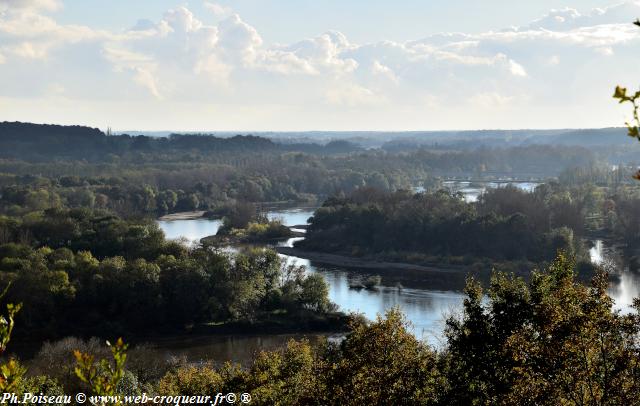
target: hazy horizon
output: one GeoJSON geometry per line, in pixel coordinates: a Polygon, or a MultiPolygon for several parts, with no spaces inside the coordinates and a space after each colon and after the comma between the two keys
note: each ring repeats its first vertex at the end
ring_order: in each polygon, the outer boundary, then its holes
{"type": "MultiPolygon", "coordinates": [[[[196,129],[192,130],[178,129],[166,130],[168,129],[152,130],[136,130],[132,129],[124,130],[111,129],[113,133],[124,134],[127,132],[147,132],[160,133],[167,132],[186,133],[184,132],[208,134],[209,133],[248,133],[252,132],[259,133],[397,133],[421,133],[444,132],[489,132],[494,131],[498,132],[515,131],[565,131],[588,130],[613,129],[621,129],[626,130],[626,127],[616,126],[610,126],[608,127],[575,127],[571,128],[567,127],[563,128],[484,128],[452,129],[427,129],[405,130],[352,130],[348,129],[340,130],[311,129],[305,130],[271,130],[267,129],[255,130],[215,130],[208,129],[200,130],[196,129]]],[[[47,123],[38,123],[41,124],[49,124],[47,123]]]]}
{"type": "MultiPolygon", "coordinates": [[[[215,135],[216,133],[227,134],[237,133],[243,135],[252,133],[263,134],[275,133],[280,134],[311,133],[379,133],[383,134],[394,133],[431,133],[450,132],[454,133],[461,132],[521,132],[525,131],[542,132],[567,131],[594,130],[619,129],[626,131],[626,128],[621,126],[592,127],[524,128],[481,128],[437,129],[426,129],[404,130],[399,129],[379,130],[375,129],[369,130],[359,130],[343,129],[339,130],[317,129],[280,130],[264,129],[233,129],[227,130],[211,129],[119,129],[116,127],[98,127],[80,122],[70,123],[23,121],[18,121],[21,122],[43,125],[78,126],[84,126],[93,128],[97,128],[104,132],[110,130],[115,135],[151,133],[202,134],[208,134],[215,135]]],[[[4,121],[10,122],[13,120],[5,120],[4,121]]]]}

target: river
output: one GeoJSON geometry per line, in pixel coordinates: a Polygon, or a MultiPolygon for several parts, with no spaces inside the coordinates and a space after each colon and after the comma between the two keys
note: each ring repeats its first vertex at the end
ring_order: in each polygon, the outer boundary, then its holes
{"type": "MultiPolygon", "coordinates": [[[[348,269],[321,265],[305,259],[282,255],[280,256],[289,263],[306,266],[306,271],[323,275],[328,284],[330,300],[339,306],[340,311],[361,313],[371,320],[379,314],[384,314],[386,310],[399,306],[405,314],[415,335],[435,345],[440,345],[443,335],[444,321],[446,317],[459,309],[463,299],[462,288],[457,281],[442,289],[442,283],[437,290],[430,288],[429,281],[419,274],[400,274],[396,271],[386,272],[348,269]],[[357,290],[348,287],[373,275],[380,275],[382,279],[381,287],[377,291],[357,290]]],[[[158,221],[160,227],[170,239],[183,238],[193,243],[203,237],[215,234],[222,223],[218,220],[201,220],[190,220],[158,221]]],[[[288,226],[306,224],[308,218],[313,215],[313,208],[294,208],[268,211],[267,216],[272,219],[279,218],[288,226]]],[[[291,247],[295,239],[291,239],[282,243],[291,247]]]]}
{"type": "Polygon", "coordinates": [[[542,183],[537,182],[525,181],[484,181],[480,182],[460,181],[445,181],[441,184],[449,190],[455,192],[461,192],[464,196],[465,201],[469,203],[472,202],[476,202],[479,198],[487,189],[503,187],[510,185],[527,192],[531,192],[542,183]]]}
{"type": "MultiPolygon", "coordinates": [[[[284,260],[292,264],[305,265],[307,272],[322,274],[328,284],[330,301],[338,305],[340,311],[362,313],[369,319],[373,319],[387,310],[397,306],[403,311],[413,333],[419,338],[437,347],[443,344],[443,331],[447,317],[460,312],[464,296],[462,292],[463,286],[459,279],[449,281],[438,275],[436,284],[433,277],[420,272],[372,271],[321,265],[305,259],[281,255],[284,260]],[[350,289],[351,286],[373,275],[382,276],[381,287],[375,291],[350,289]]],[[[208,337],[197,340],[167,342],[166,348],[185,350],[190,357],[200,357],[207,354],[218,359],[247,360],[254,350],[282,346],[289,338],[300,338],[299,335],[264,336],[257,334],[252,337],[208,337]]],[[[182,238],[196,243],[200,238],[215,234],[220,226],[221,220],[188,220],[158,221],[160,227],[169,239],[182,238]]],[[[616,308],[628,312],[633,299],[640,295],[640,278],[629,272],[623,272],[616,275],[609,292],[614,299],[616,308]]],[[[293,208],[268,211],[268,218],[279,218],[288,226],[306,224],[308,218],[313,215],[313,208],[293,208]]],[[[613,254],[599,240],[590,251],[592,262],[603,263],[613,254]]],[[[296,238],[280,243],[291,247],[296,238]]],[[[318,338],[312,335],[312,341],[318,338]]]]}
{"type": "Polygon", "coordinates": [[[600,240],[596,240],[589,252],[592,263],[614,269],[611,272],[611,282],[608,293],[614,301],[614,308],[624,313],[632,312],[633,299],[640,296],[640,275],[630,271],[626,262],[615,249],[607,246],[600,240]]]}

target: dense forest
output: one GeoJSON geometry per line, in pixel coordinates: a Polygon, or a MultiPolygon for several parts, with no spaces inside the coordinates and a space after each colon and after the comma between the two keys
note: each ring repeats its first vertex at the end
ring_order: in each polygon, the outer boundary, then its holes
{"type": "Polygon", "coordinates": [[[136,216],[145,217],[190,210],[219,211],[236,202],[292,202],[321,201],[330,196],[364,187],[392,191],[421,186],[433,191],[440,188],[442,179],[453,177],[491,178],[498,176],[540,179],[559,175],[565,168],[596,166],[595,154],[589,150],[565,146],[537,145],[507,148],[480,148],[472,150],[430,150],[425,148],[406,152],[393,153],[382,150],[355,150],[350,143],[336,142],[325,144],[278,144],[267,139],[250,136],[223,138],[201,135],[174,135],[167,138],[108,136],[95,129],[15,123],[0,123],[0,212],[15,215],[35,210],[58,207],[107,209],[123,217],[136,216]]]}
{"type": "Polygon", "coordinates": [[[577,208],[569,204],[550,222],[550,212],[532,197],[513,188],[506,188],[486,193],[479,207],[465,202],[452,193],[415,194],[398,192],[390,194],[380,193],[374,190],[360,190],[344,198],[329,199],[313,216],[307,238],[298,245],[308,249],[357,254],[387,253],[392,256],[396,252],[421,253],[446,257],[467,255],[497,259],[518,259],[543,260],[560,248],[573,250],[573,234],[561,228],[570,226],[577,208]],[[513,206],[503,208],[504,203],[513,206]],[[506,195],[496,198],[496,194],[506,195]]]}
{"type": "Polygon", "coordinates": [[[0,0],[0,108],[4,120],[25,117],[124,126],[166,128],[302,128],[404,128],[418,131],[329,131],[177,133],[168,131],[116,133],[86,126],[0,121],[0,403],[79,406],[231,404],[317,406],[613,406],[640,405],[640,90],[617,86],[611,99],[632,111],[624,127],[583,128],[610,124],[617,113],[596,100],[613,73],[628,81],[637,70],[640,18],[626,27],[624,21],[640,12],[640,0],[591,1],[594,10],[556,9],[525,22],[547,2],[478,2],[429,4],[386,2],[289,2],[284,13],[279,2],[197,2],[125,2],[121,5],[55,0],[0,0]],[[336,27],[316,37],[312,32],[328,22],[336,27]],[[495,22],[520,23],[501,30],[495,22]],[[173,3],[156,23],[151,18],[173,3]],[[476,21],[483,10],[491,21],[476,21]],[[305,39],[294,39],[302,27],[305,39]]]}
{"type": "Polygon", "coordinates": [[[3,122],[0,126],[0,287],[8,286],[2,301],[11,305],[0,328],[0,351],[6,353],[9,336],[13,337],[8,349],[43,344],[35,357],[4,363],[0,386],[5,392],[56,394],[64,393],[198,395],[221,392],[251,393],[254,404],[550,404],[627,403],[639,394],[637,335],[640,323],[636,313],[616,314],[606,293],[607,275],[586,261],[586,239],[594,234],[631,248],[640,244],[640,189],[631,183],[632,165],[612,167],[593,151],[566,145],[515,145],[507,147],[449,148],[437,147],[364,149],[351,142],[282,143],[256,136],[171,135],[165,138],[108,135],[94,129],[3,122]],[[330,301],[328,286],[322,276],[287,264],[271,249],[256,247],[228,251],[211,242],[192,245],[166,239],[154,220],[162,214],[201,210],[205,216],[223,219],[219,237],[248,243],[292,234],[286,226],[266,219],[260,207],[271,202],[322,202],[298,248],[380,260],[457,265],[470,270],[475,264],[514,271],[524,278],[496,271],[486,289],[469,279],[462,313],[448,318],[443,345],[437,349],[415,338],[398,309],[370,323],[358,315],[342,315],[330,301]],[[166,359],[137,341],[143,335],[235,333],[255,331],[348,331],[342,342],[291,341],[286,348],[260,353],[249,364],[191,363],[181,359],[166,359]],[[510,186],[487,190],[476,202],[466,202],[462,195],[444,187],[447,179],[482,181],[500,177],[538,180],[541,184],[531,194],[510,186]],[[111,339],[121,336],[133,346],[116,341],[109,349],[91,336],[111,339]],[[595,275],[591,285],[584,285],[586,275],[595,275]]]}
{"type": "Polygon", "coordinates": [[[106,212],[84,209],[51,209],[29,215],[22,219],[0,218],[0,233],[4,241],[0,246],[0,282],[3,286],[12,285],[6,299],[24,305],[18,318],[21,328],[18,334],[49,338],[62,334],[130,334],[171,330],[180,331],[189,326],[212,322],[265,322],[274,314],[288,314],[284,319],[296,319],[298,323],[326,321],[326,315],[334,310],[327,297],[327,286],[319,275],[304,275],[301,269],[285,266],[273,251],[258,249],[232,254],[205,247],[189,248],[179,242],[166,240],[156,224],[148,222],[128,222],[106,212]]]}
{"type": "Polygon", "coordinates": [[[592,184],[569,186],[552,182],[537,187],[531,194],[513,186],[491,189],[481,195],[477,202],[467,203],[456,194],[445,190],[430,193],[388,192],[364,188],[347,195],[326,200],[311,219],[306,238],[295,246],[304,250],[326,252],[379,259],[430,264],[454,263],[468,265],[483,259],[491,259],[492,263],[504,261],[529,261],[538,263],[551,260],[559,249],[588,263],[583,239],[590,234],[604,236],[630,247],[635,247],[640,241],[640,197],[638,189],[630,187],[610,188],[597,187],[592,184]]]}
{"type": "MultiPolygon", "coordinates": [[[[82,391],[102,395],[133,395],[166,396],[226,393],[249,393],[254,404],[360,405],[365,404],[447,405],[488,404],[636,404],[640,391],[638,335],[640,331],[640,320],[636,313],[624,315],[612,310],[612,302],[606,292],[608,284],[606,273],[597,273],[590,287],[575,281],[574,263],[561,254],[545,269],[535,272],[528,284],[521,279],[503,274],[495,275],[486,294],[477,283],[469,280],[462,315],[447,320],[446,347],[437,350],[418,340],[409,332],[401,314],[395,309],[371,324],[355,320],[350,334],[341,342],[312,346],[306,341],[292,341],[282,350],[259,353],[250,365],[199,365],[162,361],[143,348],[128,350],[120,339],[109,350],[92,341],[69,340],[44,346],[29,374],[15,359],[5,364],[0,385],[5,392],[42,394],[52,396],[82,391]],[[75,365],[69,354],[69,346],[78,350],[75,365]],[[105,357],[94,365],[96,355],[105,357]]],[[[8,306],[8,319],[12,328],[16,308],[8,306]]],[[[1,341],[6,345],[11,331],[0,330],[1,341]]]]}

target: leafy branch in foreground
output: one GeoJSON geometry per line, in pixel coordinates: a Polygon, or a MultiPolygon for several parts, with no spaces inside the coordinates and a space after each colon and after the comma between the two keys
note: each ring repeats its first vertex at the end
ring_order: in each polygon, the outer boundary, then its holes
{"type": "Polygon", "coordinates": [[[640,91],[635,92],[633,95],[627,94],[628,89],[620,86],[617,86],[614,93],[613,97],[619,100],[619,103],[631,103],[633,107],[633,123],[626,122],[628,130],[628,135],[634,138],[638,138],[640,141],[640,122],[639,109],[640,91]]]}
{"type": "MultiPolygon", "coordinates": [[[[5,352],[11,336],[14,326],[14,318],[16,314],[21,310],[22,304],[17,304],[8,303],[7,306],[7,317],[0,315],[0,356],[5,352]]],[[[0,299],[4,298],[8,291],[10,283],[0,295],[0,299]]]]}
{"type": "MultiPolygon", "coordinates": [[[[639,140],[640,140],[640,90],[635,92],[634,94],[628,94],[628,89],[617,85],[613,97],[618,100],[620,104],[629,103],[633,105],[633,121],[625,123],[628,129],[628,135],[639,140]]],[[[640,180],[640,170],[634,176],[635,179],[640,180]]],[[[637,19],[633,24],[640,27],[640,19],[637,19]]]]}
{"type": "MultiPolygon", "coordinates": [[[[12,359],[0,366],[0,391],[4,393],[12,392],[19,386],[26,371],[16,360],[12,359]]],[[[7,316],[0,315],[0,355],[4,354],[10,339],[14,326],[14,317],[20,310],[22,305],[9,303],[7,306],[7,316]]],[[[4,298],[10,286],[10,283],[0,295],[0,299],[4,298]]]]}
{"type": "Polygon", "coordinates": [[[124,374],[124,367],[127,356],[126,353],[128,346],[120,337],[113,346],[108,340],[106,344],[110,347],[114,361],[113,365],[106,359],[102,359],[96,363],[93,355],[81,352],[76,350],[74,354],[77,364],[75,371],[77,377],[83,382],[89,385],[92,391],[96,395],[115,395],[117,386],[124,374]]]}

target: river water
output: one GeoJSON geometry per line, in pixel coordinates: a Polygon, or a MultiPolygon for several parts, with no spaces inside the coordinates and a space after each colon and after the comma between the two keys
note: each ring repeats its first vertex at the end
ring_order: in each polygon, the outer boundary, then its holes
{"type": "Polygon", "coordinates": [[[514,181],[492,181],[480,182],[458,181],[446,181],[441,184],[452,192],[461,192],[464,196],[465,201],[468,203],[477,201],[480,196],[488,189],[503,187],[510,185],[527,192],[532,192],[540,183],[536,182],[514,181]]]}
{"type": "MultiPolygon", "coordinates": [[[[419,274],[394,271],[385,272],[343,268],[318,264],[308,260],[296,257],[281,255],[284,260],[291,264],[304,265],[308,272],[322,274],[328,283],[330,300],[339,306],[340,311],[361,313],[371,320],[397,305],[405,314],[415,335],[435,345],[440,345],[445,319],[459,309],[463,299],[461,280],[450,281],[439,281],[437,290],[429,286],[432,279],[419,274]],[[380,288],[375,291],[350,289],[351,286],[373,275],[379,275],[383,278],[380,288]]],[[[169,239],[183,238],[196,243],[199,239],[216,233],[221,224],[219,220],[202,220],[191,220],[158,221],[159,225],[169,239]]],[[[306,224],[308,218],[313,215],[313,208],[296,208],[270,211],[267,214],[270,219],[279,218],[288,226],[306,224]]],[[[291,239],[280,244],[291,246],[296,239],[291,239]]]]}
{"type": "Polygon", "coordinates": [[[640,275],[630,271],[625,263],[625,261],[615,249],[608,247],[600,240],[596,240],[590,250],[590,257],[592,262],[598,265],[604,266],[611,270],[611,282],[608,293],[614,300],[614,308],[624,313],[631,312],[634,298],[640,297],[640,275]]]}
{"type": "MultiPolygon", "coordinates": [[[[448,281],[446,275],[430,275],[420,272],[374,271],[327,266],[301,258],[281,255],[290,264],[305,265],[307,272],[322,274],[328,284],[330,300],[337,305],[341,311],[361,313],[371,320],[397,305],[406,316],[412,331],[417,337],[437,347],[443,344],[445,320],[450,316],[459,313],[464,299],[462,291],[464,282],[457,278],[448,281]],[[380,289],[373,291],[353,289],[349,287],[373,275],[382,276],[380,289]]],[[[289,338],[301,338],[297,335],[264,336],[257,334],[253,337],[210,337],[197,340],[175,342],[165,348],[184,349],[190,357],[199,357],[207,354],[216,359],[240,361],[248,359],[254,350],[281,347],[289,338]]],[[[215,234],[221,224],[220,220],[189,220],[159,221],[159,225],[169,239],[181,238],[195,243],[203,237],[215,234]]],[[[614,277],[609,293],[614,299],[617,310],[628,311],[634,297],[640,296],[640,278],[629,272],[622,271],[614,277]]],[[[306,224],[308,218],[313,215],[313,207],[268,211],[269,219],[279,218],[288,226],[306,224]]],[[[606,262],[613,253],[597,240],[590,252],[592,262],[601,264],[606,262]]],[[[292,247],[294,238],[280,244],[292,247]]],[[[311,336],[314,341],[318,336],[311,336]]]]}

